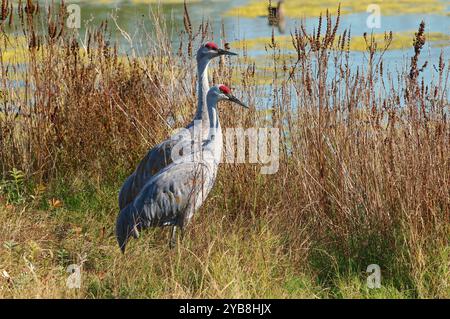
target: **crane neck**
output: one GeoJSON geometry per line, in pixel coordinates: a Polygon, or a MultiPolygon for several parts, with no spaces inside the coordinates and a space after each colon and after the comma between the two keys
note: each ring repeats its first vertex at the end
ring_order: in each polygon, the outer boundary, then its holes
{"type": "MultiPolygon", "coordinates": [[[[218,100],[216,96],[207,96],[208,115],[209,121],[209,129],[208,138],[207,138],[210,142],[215,143],[219,137],[220,139],[221,137],[221,127],[219,118],[219,114],[217,106],[218,100]]],[[[221,141],[218,142],[221,143],[221,141]]]]}
{"type": "Polygon", "coordinates": [[[198,88],[197,86],[198,96],[197,111],[195,116],[195,120],[202,120],[205,126],[210,124],[206,122],[209,120],[208,112],[208,108],[206,107],[207,103],[207,93],[209,89],[208,72],[208,68],[210,59],[202,59],[197,62],[198,80],[198,88]]]}
{"type": "Polygon", "coordinates": [[[204,154],[210,154],[205,157],[208,163],[213,164],[214,171],[214,175],[216,174],[219,163],[221,163],[223,142],[222,133],[217,105],[218,101],[218,96],[214,96],[209,94],[208,93],[207,100],[209,119],[209,128],[206,141],[204,141],[202,148],[206,153],[204,154]]]}

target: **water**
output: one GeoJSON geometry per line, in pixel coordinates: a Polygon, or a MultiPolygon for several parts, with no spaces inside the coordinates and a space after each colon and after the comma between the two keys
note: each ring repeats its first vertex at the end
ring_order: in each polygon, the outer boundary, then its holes
{"type": "MultiPolygon", "coordinates": [[[[204,0],[202,1],[188,1],[190,16],[194,26],[199,24],[204,19],[209,19],[213,28],[216,41],[220,39],[220,30],[223,22],[228,42],[245,39],[268,38],[272,35],[272,27],[268,25],[267,17],[263,16],[252,18],[230,16],[225,14],[229,9],[244,5],[250,0],[204,0]]],[[[444,35],[450,35],[449,1],[443,1],[447,9],[443,14],[404,14],[400,12],[395,15],[381,15],[381,29],[369,29],[366,22],[370,13],[365,12],[350,14],[346,14],[341,17],[340,32],[350,27],[353,37],[360,37],[365,32],[383,33],[385,31],[394,31],[394,36],[400,32],[412,32],[418,28],[419,22],[423,19],[426,24],[426,33],[437,32],[444,35]]],[[[150,7],[149,1],[141,0],[137,1],[123,0],[110,1],[104,0],[96,3],[92,1],[79,1],[83,21],[90,20],[92,25],[109,17],[112,11],[116,13],[118,24],[132,36],[137,34],[142,22],[148,19],[150,7]]],[[[436,64],[442,49],[447,58],[450,54],[450,44],[447,38],[443,43],[427,43],[423,52],[423,59],[429,60],[429,67],[424,71],[424,76],[429,79],[433,77],[435,72],[432,66],[436,64]]],[[[389,50],[384,57],[385,66],[391,70],[403,68],[413,53],[412,45],[407,42],[403,49],[389,50]]],[[[183,30],[183,4],[181,0],[174,4],[169,2],[175,2],[161,0],[161,10],[174,29],[183,30]]],[[[289,35],[289,32],[300,24],[299,19],[287,18],[285,34],[289,35]]],[[[317,18],[306,18],[304,22],[308,31],[312,31],[318,24],[317,18]]],[[[364,64],[364,54],[352,54],[354,67],[364,64]]],[[[250,55],[256,57],[265,54],[264,50],[259,49],[250,50],[250,55]]],[[[127,43],[117,34],[117,40],[121,42],[126,50],[127,43]]],[[[174,32],[173,41],[175,49],[177,46],[177,36],[174,32]]],[[[275,35],[282,35],[276,28],[275,35]]],[[[301,2],[301,0],[285,0],[293,2],[301,2]]],[[[380,6],[383,11],[382,2],[380,6]]],[[[154,4],[150,5],[155,8],[154,4]]]]}
{"type": "MultiPolygon", "coordinates": [[[[426,34],[437,33],[447,36],[446,41],[434,42],[427,42],[422,52],[419,67],[427,60],[429,65],[422,74],[426,82],[437,77],[437,72],[434,67],[438,62],[439,56],[443,50],[446,62],[450,56],[450,17],[449,13],[450,1],[441,1],[446,4],[447,10],[441,14],[409,14],[381,15],[381,29],[370,29],[367,25],[367,19],[370,13],[364,12],[341,15],[339,34],[345,29],[351,29],[352,38],[361,38],[363,33],[383,33],[387,31],[394,31],[394,38],[403,32],[412,32],[407,38],[403,48],[387,51],[383,57],[384,69],[391,71],[393,76],[407,69],[410,57],[414,54],[412,46],[412,34],[416,31],[421,20],[426,21],[426,34]]],[[[278,30],[268,25],[267,16],[241,17],[232,16],[225,14],[228,10],[248,4],[250,0],[200,0],[198,1],[188,1],[188,5],[190,16],[194,29],[204,20],[209,20],[213,30],[215,41],[219,42],[223,22],[227,42],[264,38],[267,44],[273,31],[278,38],[289,35],[291,31],[300,25],[300,19],[286,17],[286,31],[283,35],[278,30]]],[[[86,25],[98,25],[105,19],[109,20],[110,29],[115,30],[111,18],[112,12],[116,16],[118,25],[130,35],[137,43],[142,37],[142,25],[151,26],[149,19],[151,10],[157,10],[157,5],[147,0],[111,0],[91,1],[83,0],[73,1],[67,0],[66,4],[77,3],[80,7],[82,25],[79,35],[83,36],[86,25]]],[[[184,9],[182,1],[174,4],[174,0],[166,1],[162,0],[159,8],[169,23],[169,29],[174,30],[172,38],[174,50],[178,48],[178,31],[183,30],[183,17],[184,9]]],[[[249,50],[249,55],[256,59],[258,67],[269,66],[269,72],[265,75],[270,77],[270,61],[263,59],[268,56],[262,46],[249,50]]],[[[367,65],[367,56],[359,51],[353,51],[350,56],[352,69],[363,68],[367,65]]],[[[113,32],[113,40],[119,41],[122,53],[129,53],[131,49],[129,44],[119,32],[113,32]]],[[[310,33],[318,26],[318,18],[305,18],[303,22],[310,33]]],[[[270,105],[269,96],[261,101],[261,105],[270,105]]],[[[302,0],[284,0],[288,3],[303,3],[302,0]]],[[[48,0],[41,0],[42,7],[48,5],[48,0]]],[[[332,0],[319,0],[315,3],[329,2],[332,0]]],[[[289,54],[289,49],[284,47],[283,52],[289,54]]],[[[339,0],[330,9],[336,8],[339,0]]],[[[324,20],[322,28],[326,28],[324,20]]],[[[138,53],[146,54],[144,50],[138,53]]],[[[426,1],[439,1],[437,0],[422,0],[426,1]]],[[[383,11],[383,4],[379,3],[383,11]]],[[[269,86],[267,92],[271,92],[269,86]]],[[[331,73],[334,68],[330,67],[331,73]]]]}

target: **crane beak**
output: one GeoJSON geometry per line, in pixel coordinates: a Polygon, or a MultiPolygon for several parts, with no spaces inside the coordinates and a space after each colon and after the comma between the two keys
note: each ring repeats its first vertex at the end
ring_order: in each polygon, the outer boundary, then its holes
{"type": "Polygon", "coordinates": [[[218,56],[226,55],[233,56],[237,56],[238,54],[233,52],[221,49],[218,49],[217,52],[218,52],[218,56]]]}
{"type": "Polygon", "coordinates": [[[230,101],[237,104],[242,106],[243,107],[247,109],[249,108],[246,104],[242,102],[234,96],[232,94],[228,94],[227,96],[229,100],[230,101]]]}

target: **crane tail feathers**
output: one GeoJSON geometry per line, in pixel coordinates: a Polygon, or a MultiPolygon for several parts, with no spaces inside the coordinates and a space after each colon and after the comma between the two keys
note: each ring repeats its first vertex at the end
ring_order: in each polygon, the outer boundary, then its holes
{"type": "Polygon", "coordinates": [[[137,238],[139,237],[138,225],[135,221],[134,214],[132,214],[130,204],[126,208],[121,211],[117,219],[116,226],[116,237],[117,241],[122,253],[125,253],[126,246],[130,236],[137,238]]]}
{"type": "Polygon", "coordinates": [[[120,213],[118,217],[116,225],[116,237],[119,247],[120,248],[122,253],[125,253],[126,246],[128,239],[128,230],[127,232],[128,227],[123,213],[120,213]]]}

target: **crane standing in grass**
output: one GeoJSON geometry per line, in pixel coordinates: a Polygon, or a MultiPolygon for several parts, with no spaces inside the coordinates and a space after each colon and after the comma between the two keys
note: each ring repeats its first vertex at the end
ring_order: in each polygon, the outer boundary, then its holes
{"type": "Polygon", "coordinates": [[[123,253],[130,236],[137,238],[141,229],[158,226],[173,226],[170,242],[172,248],[176,243],[176,226],[182,230],[188,224],[196,210],[202,205],[213,186],[216,178],[219,164],[221,160],[223,143],[217,103],[223,100],[231,101],[245,107],[248,107],[232,95],[230,89],[224,85],[215,85],[209,90],[206,97],[207,105],[208,126],[206,130],[207,138],[200,141],[200,148],[196,151],[188,152],[150,178],[134,200],[121,210],[116,223],[116,234],[119,246],[123,253]]]}
{"type": "MultiPolygon", "coordinates": [[[[144,158],[139,164],[135,171],[127,178],[122,187],[119,194],[119,206],[120,210],[124,209],[128,204],[132,202],[139,193],[148,180],[154,175],[172,162],[171,155],[172,150],[175,144],[180,144],[180,139],[191,142],[191,134],[178,134],[175,135],[162,142],[150,150],[144,158]]],[[[200,47],[196,55],[198,76],[198,98],[197,111],[193,121],[186,127],[190,133],[193,131],[195,121],[202,121],[202,128],[208,128],[209,122],[208,111],[206,105],[206,96],[209,89],[208,72],[208,67],[211,60],[217,57],[228,55],[238,55],[235,53],[221,49],[213,42],[209,42],[200,47]]],[[[206,138],[207,129],[202,134],[202,138],[206,138]]]]}

